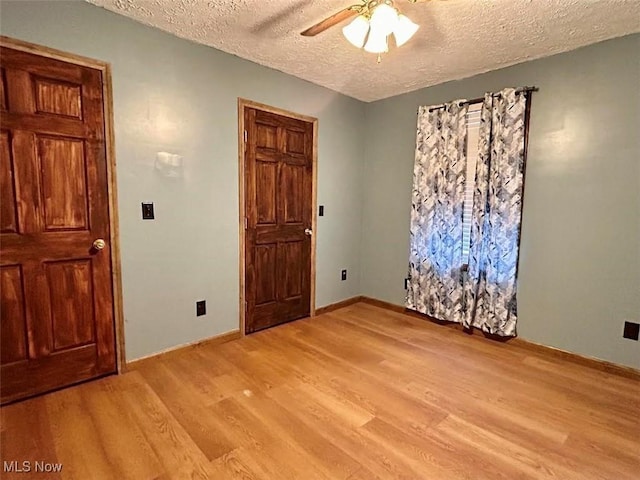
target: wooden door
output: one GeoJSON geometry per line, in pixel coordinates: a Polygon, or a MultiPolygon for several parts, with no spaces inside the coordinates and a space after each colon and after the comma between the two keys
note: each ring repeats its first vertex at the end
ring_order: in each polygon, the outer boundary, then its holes
{"type": "Polygon", "coordinates": [[[245,273],[246,291],[245,332],[249,333],[310,315],[311,300],[311,245],[313,205],[312,193],[313,185],[313,123],[307,122],[248,107],[245,111],[246,146],[245,151],[245,209],[246,221],[245,250],[245,273]]]}
{"type": "Polygon", "coordinates": [[[108,189],[101,71],[8,48],[2,47],[0,51],[0,106],[1,110],[0,179],[1,192],[0,231],[0,397],[4,403],[116,371],[116,359],[112,284],[110,263],[108,189]],[[105,245],[101,250],[92,246],[96,239],[104,239],[105,245]]]}

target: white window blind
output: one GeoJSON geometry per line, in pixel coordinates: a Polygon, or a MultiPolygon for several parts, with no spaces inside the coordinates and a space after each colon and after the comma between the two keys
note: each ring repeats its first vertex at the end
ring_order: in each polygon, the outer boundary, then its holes
{"type": "Polygon", "coordinates": [[[469,257],[470,240],[473,200],[475,184],[475,172],[478,155],[478,150],[480,118],[482,103],[469,105],[466,121],[467,129],[467,169],[463,216],[462,264],[467,264],[469,257]]]}

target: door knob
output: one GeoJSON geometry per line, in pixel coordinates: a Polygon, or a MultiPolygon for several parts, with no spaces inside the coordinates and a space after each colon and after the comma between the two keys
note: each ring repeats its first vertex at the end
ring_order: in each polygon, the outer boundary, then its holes
{"type": "Polygon", "coordinates": [[[310,236],[312,236],[313,232],[311,229],[308,228],[304,230],[305,235],[310,236]]]}
{"type": "Polygon", "coordinates": [[[95,250],[101,250],[105,248],[106,244],[106,242],[102,239],[99,238],[94,241],[92,245],[95,250]]]}

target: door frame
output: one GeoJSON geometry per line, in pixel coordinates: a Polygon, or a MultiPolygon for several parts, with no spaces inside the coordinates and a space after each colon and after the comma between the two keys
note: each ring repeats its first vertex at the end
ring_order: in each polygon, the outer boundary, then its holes
{"type": "Polygon", "coordinates": [[[239,201],[239,327],[240,335],[245,336],[246,297],[245,268],[246,263],[245,252],[246,241],[245,234],[245,159],[246,145],[244,139],[245,123],[245,109],[254,109],[310,123],[313,127],[312,152],[312,217],[311,256],[310,301],[310,317],[315,317],[316,269],[317,205],[317,167],[318,145],[318,118],[308,116],[238,97],[238,149],[239,201]]]}
{"type": "Polygon", "coordinates": [[[0,35],[0,45],[5,47],[94,69],[101,71],[102,81],[103,105],[105,140],[105,151],[107,163],[107,183],[109,206],[111,269],[115,334],[116,342],[116,363],[118,373],[123,373],[126,365],[124,331],[124,321],[122,291],[120,253],[117,192],[114,132],[113,104],[111,70],[110,63],[62,51],[44,46],[0,35]]]}

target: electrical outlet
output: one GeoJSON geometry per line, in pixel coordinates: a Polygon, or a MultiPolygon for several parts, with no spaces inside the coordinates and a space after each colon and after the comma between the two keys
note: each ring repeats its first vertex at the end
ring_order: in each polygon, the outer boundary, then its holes
{"type": "Polygon", "coordinates": [[[142,219],[146,220],[150,220],[154,219],[154,206],[152,202],[150,203],[142,203],[142,219]]]}
{"type": "Polygon", "coordinates": [[[625,321],[624,325],[623,338],[629,339],[633,340],[638,341],[640,336],[640,324],[632,322],[625,321]]]}
{"type": "Polygon", "coordinates": [[[206,315],[206,300],[196,301],[196,316],[201,316],[206,315]]]}
{"type": "Polygon", "coordinates": [[[347,279],[347,270],[345,269],[344,268],[341,272],[341,280],[344,281],[347,279]]]}

